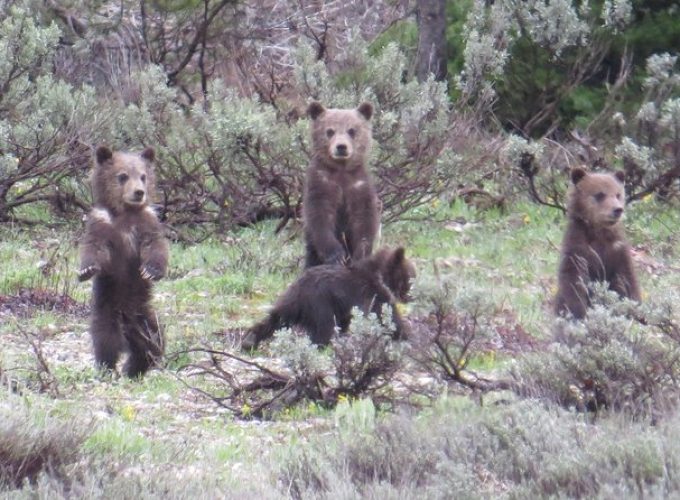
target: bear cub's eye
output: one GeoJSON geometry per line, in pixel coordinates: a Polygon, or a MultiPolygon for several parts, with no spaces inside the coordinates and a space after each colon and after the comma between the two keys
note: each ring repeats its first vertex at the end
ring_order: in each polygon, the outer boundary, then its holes
{"type": "Polygon", "coordinates": [[[349,134],[350,138],[354,138],[356,134],[356,130],[354,128],[350,128],[348,131],[348,136],[349,134]]]}
{"type": "Polygon", "coordinates": [[[606,198],[606,194],[603,192],[599,192],[593,196],[597,202],[602,202],[606,198]]]}
{"type": "Polygon", "coordinates": [[[129,178],[129,176],[125,173],[120,173],[122,174],[118,174],[117,178],[120,184],[124,184],[129,178]]]}
{"type": "Polygon", "coordinates": [[[144,174],[142,174],[140,178],[143,184],[144,183],[146,182],[146,175],[144,174]]]}
{"type": "Polygon", "coordinates": [[[327,129],[326,132],[327,137],[330,138],[335,134],[335,131],[332,129],[327,129]]]}

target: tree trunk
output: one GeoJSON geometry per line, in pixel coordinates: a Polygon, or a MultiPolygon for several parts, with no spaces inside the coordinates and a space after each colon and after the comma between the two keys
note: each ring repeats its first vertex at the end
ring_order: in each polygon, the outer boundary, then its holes
{"type": "Polygon", "coordinates": [[[417,20],[419,31],[418,50],[416,58],[416,78],[421,82],[427,79],[432,72],[436,80],[443,81],[447,79],[446,23],[445,8],[446,0],[417,0],[417,20]]]}

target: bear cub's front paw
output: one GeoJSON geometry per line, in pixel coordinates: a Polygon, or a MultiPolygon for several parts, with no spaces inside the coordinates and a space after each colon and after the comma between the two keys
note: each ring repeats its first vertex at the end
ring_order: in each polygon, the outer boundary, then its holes
{"type": "Polygon", "coordinates": [[[100,267],[97,265],[90,265],[78,271],[78,280],[81,282],[85,281],[89,279],[101,271],[100,267]]]}
{"type": "Polygon", "coordinates": [[[152,264],[145,264],[140,268],[140,272],[143,279],[156,281],[162,278],[164,273],[160,268],[152,264]]]}
{"type": "Polygon", "coordinates": [[[349,258],[344,251],[345,250],[340,249],[340,250],[334,252],[327,256],[324,260],[324,264],[329,265],[347,265],[349,261],[349,258]]]}

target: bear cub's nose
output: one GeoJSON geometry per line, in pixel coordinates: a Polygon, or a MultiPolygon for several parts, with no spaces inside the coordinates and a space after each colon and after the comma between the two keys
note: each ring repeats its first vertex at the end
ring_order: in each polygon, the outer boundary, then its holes
{"type": "Polygon", "coordinates": [[[619,208],[621,207],[614,209],[612,213],[615,218],[620,218],[623,213],[623,208],[619,208]]]}
{"type": "Polygon", "coordinates": [[[145,193],[145,191],[140,189],[134,191],[134,199],[135,201],[139,201],[143,200],[145,193]]]}
{"type": "Polygon", "coordinates": [[[336,147],[336,154],[339,156],[347,156],[348,152],[348,150],[347,145],[343,144],[338,144],[336,147]]]}

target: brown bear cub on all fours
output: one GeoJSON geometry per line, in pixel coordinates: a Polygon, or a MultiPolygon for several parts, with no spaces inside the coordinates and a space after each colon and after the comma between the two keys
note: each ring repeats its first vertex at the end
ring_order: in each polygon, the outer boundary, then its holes
{"type": "Polygon", "coordinates": [[[169,248],[162,225],[149,203],[154,190],[154,150],[148,147],[140,154],[113,151],[101,145],[96,151],[95,165],[91,178],[94,205],[87,218],[85,233],[80,246],[80,267],[78,278],[83,281],[93,278],[90,329],[96,363],[100,367],[114,370],[121,355],[125,352],[129,354],[124,367],[125,375],[138,378],[161,359],[163,352],[163,336],[155,313],[151,305],[152,282],[163,277],[167,271],[169,248]]]}
{"type": "Polygon", "coordinates": [[[247,350],[257,347],[260,342],[271,337],[276,330],[286,327],[300,326],[308,333],[312,342],[318,345],[328,345],[337,328],[342,334],[348,330],[351,320],[352,308],[357,307],[365,314],[373,312],[381,319],[383,305],[391,305],[395,339],[404,339],[408,334],[408,323],[402,318],[397,306],[397,302],[409,302],[411,285],[416,273],[414,265],[406,258],[404,247],[394,249],[382,248],[370,256],[357,261],[352,261],[348,266],[338,265],[320,265],[306,270],[278,299],[265,319],[251,328],[242,342],[242,349],[247,350]]]}
{"type": "Polygon", "coordinates": [[[558,275],[558,290],[554,305],[556,314],[580,319],[584,317],[590,304],[589,286],[594,282],[606,282],[610,290],[615,291],[620,297],[640,301],[640,291],[632,259],[630,246],[625,238],[622,219],[624,213],[625,193],[624,186],[625,176],[623,172],[610,173],[590,173],[582,168],[574,168],[571,172],[572,184],[569,191],[567,208],[568,224],[563,238],[558,275]]]}

